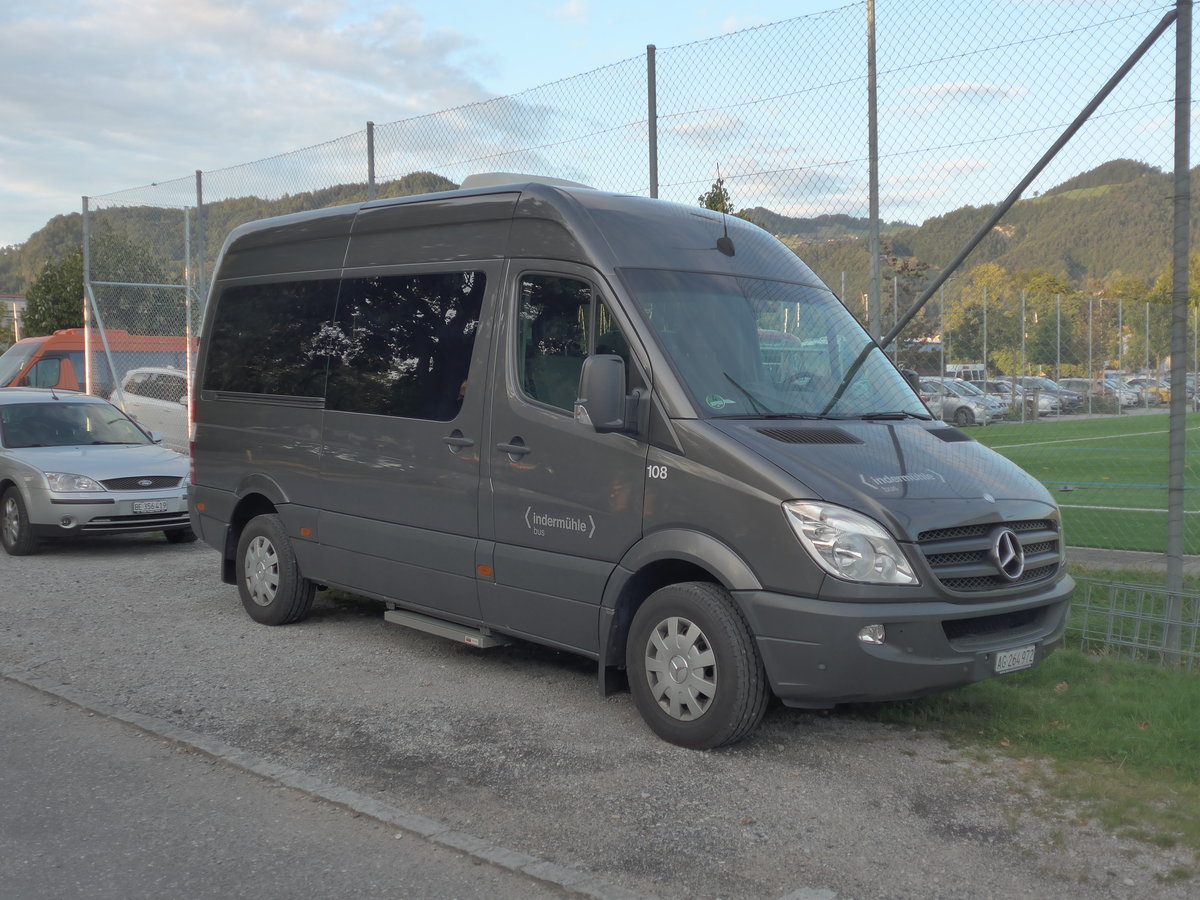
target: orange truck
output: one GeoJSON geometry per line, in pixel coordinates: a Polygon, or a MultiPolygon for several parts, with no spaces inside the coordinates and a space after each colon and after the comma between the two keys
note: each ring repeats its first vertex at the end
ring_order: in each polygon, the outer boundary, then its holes
{"type": "Polygon", "coordinates": [[[87,357],[90,353],[92,393],[107,397],[126,372],[134,368],[150,366],[169,366],[186,369],[187,341],[183,336],[137,335],[121,330],[107,330],[103,340],[95,330],[85,346],[85,329],[75,328],[56,331],[50,335],[25,338],[15,343],[0,356],[0,387],[17,386],[50,387],[79,391],[86,390],[87,357]]]}

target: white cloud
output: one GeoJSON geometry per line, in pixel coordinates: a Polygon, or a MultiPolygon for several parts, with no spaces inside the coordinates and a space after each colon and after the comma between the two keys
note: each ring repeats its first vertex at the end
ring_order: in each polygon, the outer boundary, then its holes
{"type": "Polygon", "coordinates": [[[453,31],[428,31],[407,2],[360,8],[350,0],[191,0],[83,0],[51,4],[9,0],[0,16],[0,57],[4,62],[4,88],[0,95],[0,117],[5,133],[0,165],[0,245],[21,242],[55,212],[80,209],[79,197],[238,164],[361,130],[368,120],[383,123],[483,99],[485,91],[470,71],[481,70],[475,45],[453,31]],[[38,202],[50,210],[36,218],[38,202]]]}

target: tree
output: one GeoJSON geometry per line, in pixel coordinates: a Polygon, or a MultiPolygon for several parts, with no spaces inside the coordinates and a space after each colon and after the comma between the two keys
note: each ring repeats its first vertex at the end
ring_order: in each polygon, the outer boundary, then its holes
{"type": "Polygon", "coordinates": [[[28,336],[34,336],[50,334],[59,329],[83,327],[83,272],[82,247],[77,246],[70,250],[57,262],[47,261],[26,292],[27,304],[22,322],[28,336]]]}
{"type": "Polygon", "coordinates": [[[729,194],[724,185],[724,180],[718,177],[709,190],[697,199],[702,207],[719,212],[732,215],[734,211],[729,194]]]}

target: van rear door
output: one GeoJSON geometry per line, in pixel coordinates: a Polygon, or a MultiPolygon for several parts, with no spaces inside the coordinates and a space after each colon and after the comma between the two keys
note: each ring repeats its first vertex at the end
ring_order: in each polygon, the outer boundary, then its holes
{"type": "Polygon", "coordinates": [[[582,266],[512,261],[490,391],[490,425],[485,453],[485,496],[490,494],[493,580],[479,582],[483,620],[496,627],[585,652],[596,652],[599,608],[605,583],[624,552],[641,537],[647,444],[637,436],[598,433],[572,417],[583,360],[590,352],[613,353],[625,357],[628,383],[645,385],[645,380],[596,274],[582,266]]]}

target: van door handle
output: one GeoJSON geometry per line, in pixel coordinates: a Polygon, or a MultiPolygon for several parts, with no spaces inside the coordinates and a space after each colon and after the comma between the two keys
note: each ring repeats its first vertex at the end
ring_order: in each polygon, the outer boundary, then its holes
{"type": "Polygon", "coordinates": [[[450,448],[452,452],[474,446],[475,442],[471,439],[464,436],[460,430],[456,429],[449,435],[442,439],[445,444],[450,448]]]}
{"type": "Polygon", "coordinates": [[[515,437],[508,443],[498,443],[497,448],[508,454],[510,458],[515,459],[529,453],[532,449],[524,444],[523,440],[519,437],[515,437]]]}

